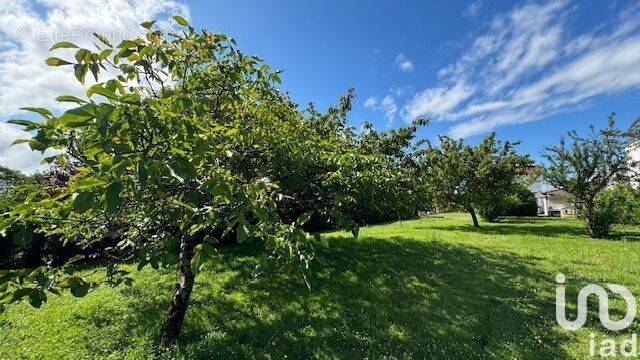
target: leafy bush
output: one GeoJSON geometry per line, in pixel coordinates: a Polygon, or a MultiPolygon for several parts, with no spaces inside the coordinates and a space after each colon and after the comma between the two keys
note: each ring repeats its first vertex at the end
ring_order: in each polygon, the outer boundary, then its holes
{"type": "Polygon", "coordinates": [[[612,209],[611,214],[614,218],[613,220],[617,223],[624,224],[640,224],[640,189],[634,187],[627,183],[620,183],[604,190],[597,196],[596,201],[606,205],[606,207],[612,209]]]}
{"type": "Polygon", "coordinates": [[[526,187],[524,185],[518,184],[515,189],[514,193],[506,198],[502,215],[511,216],[536,216],[538,209],[537,201],[534,193],[533,193],[526,187]]]}
{"type": "MultiPolygon", "coordinates": [[[[31,268],[48,264],[55,265],[61,265],[68,259],[82,252],[80,248],[71,243],[64,244],[59,236],[47,236],[41,232],[34,231],[37,227],[37,223],[26,221],[7,228],[0,237],[0,269],[8,269],[31,268]]],[[[0,213],[8,213],[28,200],[41,199],[48,197],[47,193],[60,186],[65,186],[70,176],[69,169],[59,169],[54,166],[51,170],[26,177],[13,169],[9,171],[20,174],[11,184],[6,186],[6,191],[0,197],[0,213]]],[[[87,249],[84,253],[88,256],[96,257],[98,249],[87,249]]]]}
{"type": "Polygon", "coordinates": [[[498,197],[481,205],[478,212],[483,219],[488,222],[495,222],[500,216],[504,214],[505,200],[506,199],[498,197]]]}
{"type": "Polygon", "coordinates": [[[611,227],[618,222],[620,211],[620,198],[614,191],[603,191],[597,196],[591,209],[584,207],[578,212],[581,218],[587,222],[587,226],[589,230],[589,234],[596,238],[601,238],[607,236],[610,232],[611,227]]]}

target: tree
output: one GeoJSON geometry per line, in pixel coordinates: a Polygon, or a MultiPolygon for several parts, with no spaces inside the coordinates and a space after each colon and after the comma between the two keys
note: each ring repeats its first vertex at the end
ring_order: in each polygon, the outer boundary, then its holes
{"type": "Polygon", "coordinates": [[[513,193],[506,198],[506,202],[503,211],[502,215],[515,216],[536,216],[538,209],[537,201],[534,193],[533,193],[525,186],[521,183],[517,183],[513,193]]]}
{"type": "Polygon", "coordinates": [[[606,214],[608,207],[596,206],[596,197],[604,189],[616,182],[626,182],[638,176],[636,172],[640,163],[631,159],[628,152],[631,147],[637,146],[637,142],[640,137],[640,119],[636,120],[627,130],[617,129],[615,125],[615,113],[609,116],[607,127],[598,131],[591,125],[588,137],[581,137],[574,130],[566,134],[571,143],[567,144],[564,135],[558,145],[545,148],[543,154],[548,163],[543,172],[544,176],[548,182],[558,188],[566,191],[578,199],[580,207],[580,214],[585,220],[588,233],[591,237],[599,238],[607,235],[612,217],[606,214]]]}
{"type": "MultiPolygon", "coordinates": [[[[295,220],[301,213],[308,213],[312,216],[305,226],[308,230],[324,230],[330,228],[343,228],[357,233],[360,225],[406,218],[416,213],[420,202],[415,200],[420,193],[416,188],[417,181],[412,167],[407,166],[410,159],[409,148],[418,128],[427,124],[424,120],[398,129],[386,131],[376,131],[366,123],[362,132],[347,124],[347,116],[354,98],[354,93],[351,88],[337,103],[322,114],[311,104],[305,111],[261,117],[257,120],[268,124],[252,127],[252,132],[244,138],[248,146],[242,156],[234,157],[234,168],[248,176],[255,174],[268,177],[278,184],[283,197],[278,206],[278,212],[282,219],[295,220]]],[[[266,108],[265,115],[274,113],[266,108]]]]}
{"type": "Polygon", "coordinates": [[[454,206],[462,209],[470,214],[475,227],[479,227],[476,211],[480,212],[489,222],[495,220],[502,210],[500,206],[503,202],[504,198],[513,192],[518,174],[531,164],[528,156],[518,155],[515,151],[515,144],[510,142],[502,142],[495,139],[495,134],[491,132],[478,146],[474,147],[467,145],[461,140],[456,140],[440,135],[440,145],[437,147],[427,144],[427,148],[418,153],[425,181],[429,184],[428,188],[433,195],[438,206],[445,207],[454,206]]]}
{"type": "MultiPolygon", "coordinates": [[[[279,187],[271,179],[256,172],[239,172],[237,159],[253,149],[258,136],[270,132],[270,119],[297,113],[295,106],[276,86],[280,80],[278,72],[274,72],[256,56],[246,56],[237,49],[235,41],[222,34],[194,30],[182,17],[174,16],[183,30],[176,34],[153,30],[153,21],[140,24],[147,30],[144,36],[121,42],[115,46],[103,36],[96,34],[98,51],[80,48],[69,42],[56,43],[51,50],[74,51],[74,61],[51,56],[45,62],[51,66],[70,66],[81,83],[90,72],[96,83],[88,88],[85,99],[63,94],[56,100],[76,105],[58,117],[44,108],[24,108],[40,115],[44,121],[11,120],[36,134],[31,139],[19,140],[42,152],[50,149],[62,152],[46,159],[64,169],[70,163],[74,170],[65,184],[53,184],[40,199],[27,194],[26,200],[5,214],[0,227],[4,229],[23,228],[16,237],[17,243],[28,244],[36,231],[82,248],[98,242],[113,244],[102,249],[109,260],[105,282],[111,285],[132,282],[126,271],[117,266],[124,261],[137,261],[139,270],[148,264],[154,268],[178,265],[178,278],[159,339],[160,347],[173,344],[179,335],[197,274],[211,257],[218,242],[231,238],[241,243],[257,239],[264,241],[267,251],[268,265],[283,266],[300,273],[305,280],[318,242],[300,228],[309,217],[303,213],[295,222],[283,223],[277,213],[279,187]],[[115,76],[104,81],[102,74],[107,71],[115,76]]],[[[32,269],[0,271],[0,306],[27,298],[35,308],[47,299],[47,293],[57,294],[68,288],[74,296],[83,296],[97,285],[74,273],[72,265],[82,257],[74,257],[60,268],[49,264],[32,269]]],[[[29,193],[29,185],[21,189],[29,193]]]]}
{"type": "Polygon", "coordinates": [[[27,176],[16,170],[11,169],[4,166],[0,165],[0,196],[6,194],[14,187],[27,181],[27,176]]]}

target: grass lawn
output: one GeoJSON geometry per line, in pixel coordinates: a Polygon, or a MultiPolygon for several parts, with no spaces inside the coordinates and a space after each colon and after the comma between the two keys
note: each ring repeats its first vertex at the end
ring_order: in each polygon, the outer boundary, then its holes
{"type": "MultiPolygon", "coordinates": [[[[579,289],[589,283],[620,283],[640,297],[640,243],[637,228],[618,229],[621,235],[614,240],[593,240],[583,235],[583,227],[578,221],[553,219],[507,219],[475,230],[466,214],[448,214],[441,218],[429,218],[364,228],[356,241],[345,233],[326,234],[331,248],[326,254],[329,264],[317,271],[311,292],[292,277],[276,274],[252,279],[249,273],[258,260],[260,245],[234,246],[220,250],[215,267],[199,274],[179,346],[172,352],[171,357],[194,359],[353,359],[486,358],[509,359],[550,359],[583,358],[588,356],[589,333],[620,339],[639,329],[637,322],[621,333],[605,333],[597,318],[597,299],[590,298],[590,316],[585,327],[577,332],[564,331],[555,322],[555,275],[559,272],[566,274],[568,298],[573,311],[579,289]]],[[[174,285],[175,272],[147,269],[134,274],[135,282],[132,287],[100,288],[80,300],[68,295],[54,297],[38,311],[25,304],[11,306],[0,318],[0,359],[38,359],[149,358],[174,285]]],[[[618,300],[611,303],[613,316],[621,316],[625,312],[624,301],[618,300]]]]}

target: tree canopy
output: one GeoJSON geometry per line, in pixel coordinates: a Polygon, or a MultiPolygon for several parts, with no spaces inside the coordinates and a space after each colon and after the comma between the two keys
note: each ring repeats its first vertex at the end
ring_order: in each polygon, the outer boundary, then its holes
{"type": "Polygon", "coordinates": [[[615,124],[615,114],[610,114],[608,121],[608,126],[597,131],[591,125],[589,133],[586,137],[580,136],[574,131],[567,133],[567,137],[562,137],[558,145],[545,148],[543,156],[548,162],[544,169],[544,176],[548,182],[558,188],[566,191],[576,197],[579,202],[581,214],[585,219],[589,235],[593,237],[601,237],[607,234],[611,223],[607,218],[614,218],[607,214],[605,209],[599,210],[596,206],[596,197],[604,189],[617,182],[623,183],[637,178],[640,162],[632,160],[629,155],[629,150],[637,146],[640,138],[640,119],[634,121],[627,130],[619,130],[615,124]]]}
{"type": "Polygon", "coordinates": [[[436,205],[444,208],[454,206],[466,211],[471,215],[474,226],[479,227],[476,211],[478,211],[489,221],[495,220],[502,210],[500,207],[506,197],[514,193],[518,174],[522,173],[532,163],[527,156],[518,155],[515,150],[516,144],[507,141],[501,142],[495,138],[495,133],[491,133],[478,145],[474,147],[465,144],[462,139],[456,140],[443,136],[439,137],[439,147],[428,144],[426,149],[420,151],[419,156],[424,179],[428,185],[428,191],[433,197],[436,205]]]}
{"type": "MultiPolygon", "coordinates": [[[[85,246],[97,240],[116,238],[118,242],[103,249],[112,259],[137,261],[140,268],[149,265],[156,267],[179,263],[180,274],[159,343],[166,345],[175,341],[180,330],[196,274],[214,251],[213,246],[223,238],[232,237],[240,243],[262,238],[271,259],[285,260],[304,276],[313,257],[314,239],[300,228],[309,216],[301,216],[293,223],[282,223],[277,214],[278,187],[271,179],[256,172],[239,171],[237,159],[261,146],[256,140],[258,134],[270,132],[271,118],[295,118],[296,108],[275,85],[280,81],[278,72],[274,72],[256,56],[246,56],[236,49],[235,40],[203,30],[199,33],[177,15],[174,20],[185,29],[174,35],[152,29],[152,23],[141,24],[149,30],[144,36],[114,45],[97,33],[98,50],[81,49],[68,42],[57,43],[52,49],[75,49],[75,61],[51,57],[45,61],[49,66],[72,66],[77,79],[84,84],[87,73],[91,73],[97,83],[88,88],[85,99],[62,94],[57,100],[78,105],[58,116],[43,108],[24,108],[42,116],[43,122],[20,120],[10,121],[36,133],[33,138],[24,140],[35,150],[54,149],[62,153],[46,160],[71,169],[68,183],[53,189],[42,199],[30,198],[10,211],[3,221],[3,228],[21,226],[20,241],[29,242],[32,229],[61,237],[63,241],[85,246]],[[118,74],[101,83],[102,75],[118,74]]],[[[44,266],[26,271],[5,271],[0,278],[2,305],[28,297],[35,307],[47,299],[47,292],[56,293],[68,287],[75,296],[84,296],[95,284],[64,271],[68,264],[62,270],[44,266]]],[[[128,274],[114,265],[108,267],[109,283],[129,282],[128,274]]]]}

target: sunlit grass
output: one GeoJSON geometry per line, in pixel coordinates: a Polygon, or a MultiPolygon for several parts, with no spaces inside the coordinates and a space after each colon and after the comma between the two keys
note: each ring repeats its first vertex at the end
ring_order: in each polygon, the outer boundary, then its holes
{"type": "MultiPolygon", "coordinates": [[[[619,338],[639,329],[636,323],[622,334],[605,334],[597,320],[595,299],[586,327],[578,332],[564,331],[556,324],[554,312],[555,273],[562,272],[567,276],[568,297],[574,304],[579,288],[588,283],[620,283],[640,296],[640,244],[635,227],[620,229],[615,240],[592,240],[585,236],[581,223],[574,220],[538,219],[509,219],[474,230],[467,215],[449,214],[445,216],[364,228],[358,240],[345,233],[327,234],[330,246],[325,255],[329,263],[316,271],[311,292],[294,277],[277,274],[253,279],[249,273],[258,260],[260,245],[234,246],[221,250],[215,266],[199,275],[179,346],[167,356],[200,359],[283,359],[327,358],[332,359],[502,358],[541,359],[585,358],[588,352],[588,332],[619,338]]],[[[0,359],[36,359],[149,358],[167,307],[175,276],[175,272],[146,269],[136,274],[133,287],[100,288],[80,300],[70,296],[54,297],[41,309],[33,309],[25,304],[10,307],[0,318],[0,359]]],[[[614,301],[611,313],[620,316],[625,310],[623,301],[614,301]]]]}

